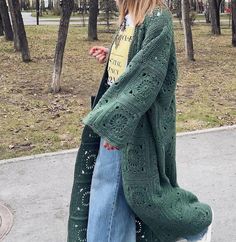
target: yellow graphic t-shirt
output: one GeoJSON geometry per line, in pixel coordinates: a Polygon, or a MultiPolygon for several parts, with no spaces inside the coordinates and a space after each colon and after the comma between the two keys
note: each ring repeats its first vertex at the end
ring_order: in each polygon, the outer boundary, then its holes
{"type": "Polygon", "coordinates": [[[120,29],[118,34],[111,48],[111,51],[109,59],[108,68],[108,78],[107,83],[111,86],[124,71],[126,67],[127,64],[128,54],[131,42],[132,41],[135,27],[134,26],[131,18],[129,14],[125,15],[126,21],[126,28],[123,30],[120,29]]]}

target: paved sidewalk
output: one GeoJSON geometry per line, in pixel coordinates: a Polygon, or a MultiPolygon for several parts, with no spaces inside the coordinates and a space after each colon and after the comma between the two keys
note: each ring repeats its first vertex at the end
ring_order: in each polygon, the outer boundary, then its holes
{"type": "MultiPolygon", "coordinates": [[[[59,25],[60,19],[60,17],[57,17],[53,18],[39,18],[39,25],[59,25]]],[[[28,12],[22,12],[22,14],[25,26],[26,25],[36,25],[36,17],[31,16],[32,13],[28,12]]],[[[78,25],[82,26],[84,23],[85,21],[86,27],[88,24],[88,17],[85,17],[83,23],[83,19],[80,17],[73,17],[73,15],[70,19],[70,25],[78,25]]],[[[98,24],[101,25],[106,25],[106,21],[98,21],[98,24]]],[[[114,24],[115,23],[114,21],[110,21],[110,23],[114,24]]]]}
{"type": "MultiPolygon", "coordinates": [[[[10,231],[3,241],[6,242],[66,242],[67,224],[69,204],[73,180],[74,165],[77,149],[65,151],[12,159],[0,161],[0,199],[13,214],[13,225],[10,231]]],[[[236,125],[230,127],[213,129],[187,133],[177,133],[177,165],[178,179],[180,186],[195,193],[201,201],[208,203],[213,207],[215,213],[215,217],[212,242],[224,242],[228,241],[232,242],[236,241],[236,185],[236,166],[235,162],[236,158],[236,125]]],[[[2,221],[0,218],[0,236],[1,234],[1,223],[4,224],[4,215],[2,221]]]]}
{"type": "MultiPolygon", "coordinates": [[[[59,25],[60,17],[56,17],[54,18],[39,18],[39,25],[59,25]]],[[[25,26],[26,25],[36,25],[36,17],[31,16],[32,13],[28,12],[22,12],[22,14],[25,26]]],[[[76,17],[72,16],[70,20],[70,25],[83,25],[83,21],[81,17],[76,17]]],[[[98,21],[98,24],[106,25],[106,21],[98,21]]],[[[207,22],[203,19],[199,19],[201,20],[196,20],[196,22],[200,22],[203,23],[207,22]]],[[[226,19],[221,19],[221,22],[227,23],[230,20],[226,19]]],[[[85,21],[86,27],[88,24],[88,17],[85,17],[85,21]]],[[[178,19],[174,19],[174,22],[177,23],[180,21],[178,19]]],[[[113,20],[114,21],[110,21],[111,24],[115,24],[117,22],[113,20]]]]}

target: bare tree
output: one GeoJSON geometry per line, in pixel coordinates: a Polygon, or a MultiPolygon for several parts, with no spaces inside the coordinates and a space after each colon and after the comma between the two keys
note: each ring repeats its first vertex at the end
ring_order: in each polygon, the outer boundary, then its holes
{"type": "Polygon", "coordinates": [[[8,0],[8,4],[10,12],[12,23],[13,30],[14,42],[14,48],[16,51],[20,51],[20,42],[18,34],[17,23],[16,17],[14,13],[14,9],[12,3],[12,1],[10,0],[8,0]]]}
{"type": "Polygon", "coordinates": [[[16,29],[15,35],[18,35],[19,43],[22,56],[22,60],[25,62],[27,62],[31,61],[30,54],[28,46],[28,41],[26,35],[23,19],[21,13],[21,9],[20,5],[19,0],[9,0],[11,8],[11,10],[13,18],[16,22],[15,21],[16,27],[15,25],[16,29]]]}
{"type": "Polygon", "coordinates": [[[89,5],[89,16],[88,33],[88,40],[98,40],[97,33],[97,24],[98,8],[98,0],[90,0],[89,5]]]}
{"type": "Polygon", "coordinates": [[[59,29],[58,34],[58,39],[56,47],[54,61],[53,74],[51,86],[51,91],[55,93],[55,92],[59,92],[61,88],[60,85],[61,73],[62,69],[64,52],[68,33],[69,23],[70,19],[74,6],[74,0],[61,0],[62,14],[61,16],[59,29]]]}
{"type": "Polygon", "coordinates": [[[3,36],[4,34],[3,29],[3,25],[1,15],[0,16],[0,36],[3,36]]]}
{"type": "Polygon", "coordinates": [[[189,6],[190,10],[195,8],[195,1],[193,0],[189,0],[189,6]]]}
{"type": "Polygon", "coordinates": [[[110,20],[114,12],[115,13],[117,11],[116,2],[113,0],[100,0],[100,9],[104,11],[105,15],[105,18],[107,27],[107,31],[110,32],[110,20]]]}
{"type": "Polygon", "coordinates": [[[60,2],[63,0],[54,0],[53,3],[53,7],[52,12],[53,10],[54,15],[60,15],[60,9],[61,11],[60,6],[60,2]]]}
{"type": "Polygon", "coordinates": [[[222,0],[209,0],[210,12],[211,18],[212,34],[216,35],[220,35],[221,34],[220,21],[220,5],[222,0]]]}
{"type": "Polygon", "coordinates": [[[13,41],[13,33],[11,24],[10,19],[8,12],[8,8],[5,0],[0,0],[0,13],[2,21],[3,29],[4,29],[5,37],[7,41],[13,41]]]}
{"type": "Polygon", "coordinates": [[[193,44],[192,35],[191,25],[190,16],[190,5],[189,0],[182,0],[182,17],[183,25],[185,40],[185,46],[186,56],[187,60],[194,61],[195,61],[194,56],[193,44]]]}
{"type": "Polygon", "coordinates": [[[204,5],[205,9],[204,14],[206,22],[206,23],[210,23],[210,9],[209,2],[206,2],[204,5]]]}
{"type": "Polygon", "coordinates": [[[232,44],[235,48],[236,46],[236,0],[232,0],[231,2],[232,6],[231,4],[232,20],[232,44]]]}

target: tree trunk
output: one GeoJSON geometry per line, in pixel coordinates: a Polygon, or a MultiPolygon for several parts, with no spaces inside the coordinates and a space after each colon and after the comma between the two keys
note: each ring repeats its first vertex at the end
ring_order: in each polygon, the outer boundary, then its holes
{"type": "Polygon", "coordinates": [[[21,13],[19,0],[8,0],[11,1],[12,9],[12,13],[14,16],[15,21],[16,19],[16,24],[17,34],[19,39],[20,47],[22,55],[22,59],[24,62],[28,62],[31,60],[28,45],[28,43],[25,30],[24,25],[23,19],[21,13]]]}
{"type": "Polygon", "coordinates": [[[211,21],[212,30],[212,34],[216,35],[220,35],[221,34],[220,21],[220,10],[219,12],[220,5],[220,1],[214,0],[209,0],[210,7],[211,21]]]}
{"type": "Polygon", "coordinates": [[[18,34],[17,22],[16,17],[14,13],[14,9],[12,3],[12,1],[10,0],[8,0],[8,4],[10,12],[12,23],[13,30],[14,42],[14,48],[16,51],[20,51],[20,42],[18,34]]]}
{"type": "Polygon", "coordinates": [[[195,6],[194,0],[190,0],[189,2],[189,6],[190,10],[194,10],[194,6],[195,6]]]}
{"type": "Polygon", "coordinates": [[[232,44],[235,48],[236,46],[236,0],[232,0],[231,5],[232,3],[231,7],[232,6],[231,8],[232,12],[232,44]]]}
{"type": "Polygon", "coordinates": [[[89,16],[88,33],[88,40],[98,40],[97,33],[97,24],[98,8],[98,0],[90,0],[89,5],[89,16]]]}
{"type": "Polygon", "coordinates": [[[0,36],[3,36],[4,34],[3,29],[3,25],[1,15],[0,16],[0,36]]]}
{"type": "Polygon", "coordinates": [[[205,14],[204,12],[206,23],[210,23],[210,6],[206,4],[205,7],[205,14]]]}
{"type": "Polygon", "coordinates": [[[53,11],[54,15],[60,15],[61,12],[59,11],[61,10],[60,6],[59,2],[60,4],[60,0],[55,0],[57,1],[54,1],[53,7],[53,11]]]}
{"type": "Polygon", "coordinates": [[[60,85],[61,74],[63,62],[63,57],[67,38],[69,25],[70,18],[74,7],[74,0],[62,0],[62,12],[58,34],[58,39],[55,52],[54,63],[53,74],[51,86],[50,91],[55,92],[53,93],[59,92],[61,88],[60,85]]]}
{"type": "Polygon", "coordinates": [[[190,15],[189,17],[190,11],[190,7],[189,0],[182,0],[182,19],[184,32],[185,40],[185,48],[186,56],[187,60],[191,61],[195,61],[194,56],[193,44],[192,35],[191,25],[190,20],[190,15]]]}
{"type": "Polygon", "coordinates": [[[110,29],[110,20],[109,22],[110,18],[110,8],[109,4],[110,4],[109,0],[106,0],[106,1],[105,5],[106,4],[105,8],[106,20],[107,30],[109,33],[110,29]]]}
{"type": "Polygon", "coordinates": [[[0,13],[2,21],[4,31],[6,40],[9,41],[13,41],[13,33],[11,24],[10,19],[8,12],[8,8],[6,4],[6,1],[4,0],[0,0],[0,13]]]}
{"type": "Polygon", "coordinates": [[[200,11],[199,4],[198,0],[196,0],[196,12],[199,13],[200,11]]]}
{"type": "Polygon", "coordinates": [[[40,5],[39,0],[36,0],[35,4],[36,12],[36,24],[39,25],[40,10],[40,5]]]}

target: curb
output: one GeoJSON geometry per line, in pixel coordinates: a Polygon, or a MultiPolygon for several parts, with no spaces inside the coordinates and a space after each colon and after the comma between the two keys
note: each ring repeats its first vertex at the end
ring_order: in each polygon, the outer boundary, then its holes
{"type": "MultiPolygon", "coordinates": [[[[75,148],[67,150],[63,150],[55,152],[51,152],[47,153],[33,155],[22,157],[13,158],[9,159],[0,160],[0,165],[17,162],[21,162],[29,160],[33,160],[39,158],[51,157],[60,155],[64,155],[76,153],[78,151],[79,147],[77,148],[75,148]]],[[[227,130],[236,129],[236,125],[231,125],[233,126],[225,126],[213,128],[198,130],[186,132],[180,132],[176,134],[177,137],[188,136],[200,134],[202,134],[214,132],[219,132],[227,130]]]]}
{"type": "Polygon", "coordinates": [[[55,152],[51,152],[39,154],[32,155],[28,156],[12,158],[10,159],[6,159],[0,160],[0,165],[11,163],[19,162],[23,162],[29,160],[33,160],[39,158],[51,157],[56,156],[63,155],[72,154],[78,151],[78,148],[73,148],[73,149],[57,151],[55,152]]]}
{"type": "Polygon", "coordinates": [[[175,135],[178,136],[183,136],[190,135],[199,134],[203,134],[213,132],[218,132],[227,130],[236,129],[236,125],[232,125],[230,126],[224,126],[213,128],[199,130],[184,132],[180,132],[175,135]]]}

